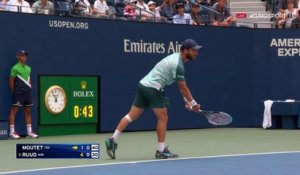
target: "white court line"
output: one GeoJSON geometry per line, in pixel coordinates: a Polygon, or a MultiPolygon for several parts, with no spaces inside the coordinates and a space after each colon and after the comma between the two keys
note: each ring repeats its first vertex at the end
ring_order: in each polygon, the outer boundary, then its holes
{"type": "Polygon", "coordinates": [[[100,164],[79,165],[71,166],[56,167],[46,168],[37,169],[25,170],[12,171],[4,172],[0,172],[0,175],[4,174],[21,173],[22,173],[41,171],[53,170],[62,169],[80,168],[87,167],[103,166],[116,165],[131,164],[140,163],[156,162],[165,161],[176,161],[180,160],[199,159],[219,158],[227,157],[231,157],[248,156],[265,155],[280,154],[299,153],[300,153],[300,151],[283,151],[281,152],[271,152],[255,153],[237,154],[219,155],[213,156],[193,157],[189,157],[173,159],[160,159],[135,161],[123,162],[108,163],[100,164]]]}

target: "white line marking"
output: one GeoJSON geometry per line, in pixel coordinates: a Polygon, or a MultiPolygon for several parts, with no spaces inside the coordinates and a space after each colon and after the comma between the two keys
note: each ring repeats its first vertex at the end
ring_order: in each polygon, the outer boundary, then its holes
{"type": "Polygon", "coordinates": [[[114,165],[122,165],[127,164],[144,163],[154,162],[169,161],[176,161],[180,160],[197,159],[202,159],[217,158],[230,157],[249,156],[266,155],[279,154],[283,154],[300,153],[300,151],[283,151],[281,152],[270,152],[254,153],[238,154],[218,155],[213,156],[193,157],[189,157],[173,159],[168,159],[148,160],[134,161],[124,162],[106,163],[102,164],[98,164],[80,165],[70,166],[58,167],[44,168],[38,169],[24,170],[12,171],[4,172],[0,172],[0,175],[4,174],[21,173],[33,172],[40,171],[54,170],[61,169],[81,168],[86,167],[105,166],[114,165]]]}

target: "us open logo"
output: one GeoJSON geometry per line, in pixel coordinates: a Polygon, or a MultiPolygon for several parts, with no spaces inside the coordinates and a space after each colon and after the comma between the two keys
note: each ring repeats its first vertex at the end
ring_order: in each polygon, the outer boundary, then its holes
{"type": "Polygon", "coordinates": [[[49,20],[49,24],[48,24],[50,28],[54,28],[71,29],[88,30],[89,28],[89,23],[85,22],[80,22],[60,20],[49,20]]]}

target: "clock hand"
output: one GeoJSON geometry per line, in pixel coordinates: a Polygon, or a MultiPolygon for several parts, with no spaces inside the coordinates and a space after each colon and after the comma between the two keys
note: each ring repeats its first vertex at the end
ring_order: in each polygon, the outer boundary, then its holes
{"type": "Polygon", "coordinates": [[[52,94],[55,98],[55,95],[53,91],[51,91],[52,94]]]}
{"type": "Polygon", "coordinates": [[[52,95],[53,95],[55,99],[55,103],[57,103],[58,96],[57,94],[56,96],[52,90],[52,95]]]}

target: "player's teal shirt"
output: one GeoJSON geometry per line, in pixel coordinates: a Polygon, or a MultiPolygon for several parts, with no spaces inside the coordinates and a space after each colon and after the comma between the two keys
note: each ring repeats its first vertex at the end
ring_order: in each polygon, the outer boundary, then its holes
{"type": "Polygon", "coordinates": [[[140,81],[141,84],[147,87],[151,87],[156,89],[158,90],[163,89],[166,85],[170,85],[176,81],[181,80],[185,80],[184,75],[184,67],[182,58],[180,54],[181,53],[175,53],[166,57],[156,64],[154,68],[140,81]]]}

